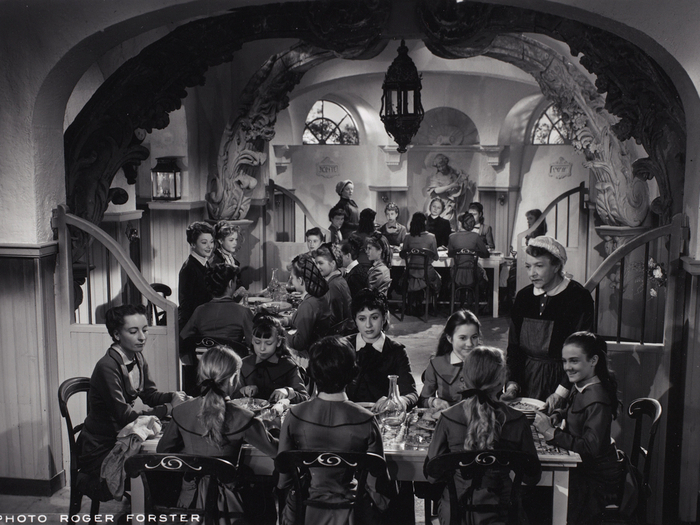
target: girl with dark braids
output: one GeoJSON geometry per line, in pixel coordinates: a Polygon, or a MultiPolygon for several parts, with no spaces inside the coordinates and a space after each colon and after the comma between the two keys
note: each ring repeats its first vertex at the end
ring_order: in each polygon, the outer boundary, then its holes
{"type": "MultiPolygon", "coordinates": [[[[441,413],[428,452],[426,462],[434,457],[453,452],[477,450],[511,450],[525,452],[534,458],[531,470],[525,473],[523,481],[527,484],[534,485],[539,481],[541,469],[529,424],[526,415],[496,400],[505,383],[507,370],[503,352],[496,348],[477,346],[465,356],[461,377],[465,389],[462,393],[463,400],[441,413]]],[[[485,474],[480,488],[473,492],[472,504],[495,504],[507,502],[510,495],[511,483],[507,472],[490,471],[485,474]]],[[[503,510],[503,516],[498,516],[493,513],[482,512],[475,515],[474,523],[505,523],[507,508],[505,504],[500,506],[503,510]]],[[[446,488],[439,503],[439,518],[442,525],[450,524],[449,494],[446,488]]],[[[464,479],[457,471],[455,480],[458,496],[462,496],[471,485],[471,479],[464,479]]],[[[438,480],[427,478],[433,483],[438,480]]]]}
{"type": "MultiPolygon", "coordinates": [[[[229,398],[235,388],[241,366],[241,359],[231,348],[218,344],[206,351],[201,357],[198,367],[198,377],[201,395],[173,408],[171,424],[167,425],[157,447],[157,452],[179,452],[190,454],[221,457],[237,464],[240,447],[244,442],[252,445],[267,455],[273,457],[277,454],[278,441],[268,433],[262,421],[251,412],[234,404],[229,398]]],[[[184,479],[177,506],[188,508],[197,493],[198,506],[204,507],[208,479],[203,477],[198,486],[195,480],[184,479]]],[[[235,509],[243,518],[243,508],[240,494],[232,487],[226,487],[226,503],[230,511],[235,509]]]]}

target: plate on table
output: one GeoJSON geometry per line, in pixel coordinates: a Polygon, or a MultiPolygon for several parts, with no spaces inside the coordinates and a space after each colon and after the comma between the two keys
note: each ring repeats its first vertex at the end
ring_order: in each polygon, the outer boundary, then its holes
{"type": "Polygon", "coordinates": [[[248,304],[251,305],[258,305],[272,302],[272,298],[263,297],[259,297],[249,296],[248,299],[248,304]]]}
{"type": "Polygon", "coordinates": [[[279,312],[291,309],[292,305],[288,302],[284,301],[271,301],[265,303],[261,305],[261,308],[268,310],[272,310],[276,312],[279,312]]]}
{"type": "Polygon", "coordinates": [[[255,412],[262,410],[270,406],[270,404],[268,400],[257,398],[244,397],[242,398],[233,399],[233,403],[237,406],[255,412]]]}
{"type": "Polygon", "coordinates": [[[534,421],[536,411],[544,409],[545,403],[538,399],[523,397],[519,398],[516,398],[506,404],[515,409],[524,413],[529,420],[534,421]]]}

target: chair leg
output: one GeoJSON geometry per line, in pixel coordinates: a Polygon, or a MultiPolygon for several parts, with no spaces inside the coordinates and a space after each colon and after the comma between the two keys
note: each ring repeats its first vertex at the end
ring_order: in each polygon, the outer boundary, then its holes
{"type": "Polygon", "coordinates": [[[70,495],[69,514],[69,519],[78,514],[79,514],[81,506],[82,500],[82,494],[75,487],[71,487],[70,495]]]}
{"type": "Polygon", "coordinates": [[[99,514],[100,502],[99,498],[95,497],[97,498],[92,499],[91,504],[90,513],[91,519],[90,523],[93,524],[95,523],[95,516],[99,514]]]}
{"type": "Polygon", "coordinates": [[[455,285],[453,281],[450,286],[451,293],[450,302],[450,316],[453,312],[454,314],[455,294],[455,285]]]}

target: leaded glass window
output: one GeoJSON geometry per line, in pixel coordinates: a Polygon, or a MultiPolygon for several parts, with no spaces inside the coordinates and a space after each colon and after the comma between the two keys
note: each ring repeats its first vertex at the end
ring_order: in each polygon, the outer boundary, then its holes
{"type": "Polygon", "coordinates": [[[356,124],[347,110],[338,104],[325,100],[319,100],[313,106],[307,116],[302,140],[304,144],[320,144],[355,145],[359,144],[359,136],[356,124]]]}
{"type": "Polygon", "coordinates": [[[564,120],[560,111],[554,104],[548,106],[537,121],[533,128],[532,137],[532,144],[571,144],[570,133],[569,128],[564,120]]]}

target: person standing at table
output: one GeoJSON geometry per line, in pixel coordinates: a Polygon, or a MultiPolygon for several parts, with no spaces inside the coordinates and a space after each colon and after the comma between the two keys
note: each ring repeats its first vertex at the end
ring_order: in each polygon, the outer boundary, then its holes
{"type": "Polygon", "coordinates": [[[80,473],[99,475],[102,462],[115,445],[119,431],[142,415],[155,415],[161,420],[170,415],[173,409],[186,399],[185,392],[159,392],[150,375],[148,364],[143,355],[148,335],[148,324],[145,305],[124,305],[109,309],[105,315],[105,324],[113,342],[107,352],[97,363],[91,376],[88,397],[88,413],[78,440],[80,452],[79,463],[80,473]],[[134,402],[138,398],[151,408],[143,410],[134,410],[134,402]]]}
{"type": "Polygon", "coordinates": [[[564,274],[564,266],[567,260],[565,248],[552,237],[542,236],[531,240],[526,250],[526,267],[531,284],[518,292],[511,313],[507,352],[509,379],[503,399],[511,399],[519,395],[546,401],[546,411],[554,409],[568,394],[569,385],[561,365],[563,344],[566,338],[574,332],[593,329],[594,304],[590,293],[581,285],[564,274]]]}
{"type": "Polygon", "coordinates": [[[576,332],[566,339],[562,352],[564,367],[570,382],[574,385],[563,409],[556,411],[550,418],[540,412],[536,413],[535,426],[548,442],[562,448],[580,454],[582,461],[570,474],[567,522],[571,525],[600,523],[601,515],[607,504],[616,503],[624,473],[623,464],[618,458],[617,449],[611,437],[612,420],[617,417],[620,405],[617,393],[617,381],[614,374],[608,367],[606,342],[600,337],[590,332],[576,332]]]}
{"type": "Polygon", "coordinates": [[[359,221],[359,209],[356,203],[352,198],[354,190],[354,183],[350,180],[343,180],[336,183],[336,192],[340,197],[339,201],[333,206],[333,210],[337,208],[344,210],[345,214],[345,219],[341,231],[343,238],[347,239],[350,234],[358,229],[359,221]]]}
{"type": "MultiPolygon", "coordinates": [[[[167,425],[157,447],[157,453],[177,452],[205,456],[222,457],[236,464],[242,444],[248,443],[272,458],[277,454],[278,442],[266,429],[264,423],[251,412],[234,404],[229,398],[234,392],[241,366],[241,358],[226,345],[218,345],[208,349],[198,362],[198,377],[201,394],[173,409],[171,423],[167,425]]],[[[199,480],[184,478],[177,507],[188,508],[197,495],[197,507],[203,508],[208,486],[208,477],[199,480]]],[[[225,502],[220,498],[220,505],[225,504],[230,512],[237,513],[239,519],[244,516],[243,501],[253,507],[248,498],[241,498],[238,487],[225,485],[222,490],[225,502]]],[[[274,523],[274,501],[269,490],[267,508],[261,510],[268,515],[267,523],[274,523]]],[[[258,490],[256,503],[264,496],[258,490]]]]}
{"type": "Polygon", "coordinates": [[[328,285],[311,255],[307,254],[302,254],[292,259],[290,281],[296,292],[301,292],[301,301],[296,311],[291,318],[283,318],[283,326],[289,326],[295,329],[294,333],[288,335],[288,345],[305,358],[311,345],[317,340],[325,335],[330,327],[330,309],[328,295],[328,285]]]}
{"type": "Polygon", "coordinates": [[[475,226],[473,230],[474,232],[478,233],[484,243],[490,249],[494,249],[495,245],[493,237],[492,226],[484,224],[483,204],[476,202],[471,202],[468,208],[468,212],[475,218],[475,226]]]}
{"type": "Polygon", "coordinates": [[[468,310],[459,310],[450,316],[439,339],[436,355],[431,358],[422,376],[423,384],[419,399],[419,406],[441,410],[447,408],[462,400],[461,393],[465,388],[461,372],[464,360],[470,351],[479,345],[481,337],[481,325],[476,315],[468,310]]]}
{"type": "Polygon", "coordinates": [[[299,403],[307,400],[309,396],[302,379],[299,367],[293,358],[287,346],[286,333],[279,319],[267,314],[257,314],[254,319],[252,344],[253,354],[243,358],[241,370],[238,383],[235,389],[233,397],[254,397],[266,399],[273,404],[283,399],[287,399],[292,403],[299,403]]]}
{"type": "Polygon", "coordinates": [[[387,240],[391,246],[401,246],[405,237],[407,234],[407,230],[405,226],[397,222],[400,210],[397,204],[393,202],[389,202],[385,208],[385,215],[387,222],[382,225],[379,230],[387,240]]]}
{"type": "MultiPolygon", "coordinates": [[[[292,407],[286,416],[280,434],[279,452],[303,449],[354,452],[370,452],[384,457],[383,445],[379,427],[373,413],[350,401],[345,390],[357,373],[354,348],[346,339],[334,336],[328,336],[315,343],[310,349],[309,372],[318,387],[318,395],[310,400],[292,407]]],[[[351,500],[355,491],[352,480],[347,477],[343,468],[336,469],[326,468],[312,474],[307,498],[330,503],[343,503],[351,500]]],[[[355,514],[349,509],[324,509],[310,506],[306,508],[305,524],[319,524],[374,523],[367,513],[372,511],[367,507],[368,501],[358,501],[355,514]]],[[[388,501],[377,492],[377,478],[369,474],[367,480],[367,492],[376,508],[385,510],[388,501]]],[[[292,525],[298,509],[295,508],[296,500],[291,492],[280,518],[281,525],[292,525]]],[[[278,486],[285,490],[292,483],[288,476],[282,472],[278,486]]],[[[388,488],[388,473],[378,479],[388,488]]]]}
{"type": "Polygon", "coordinates": [[[390,286],[392,281],[389,269],[391,265],[392,252],[387,240],[378,230],[366,238],[365,245],[365,251],[369,260],[372,264],[368,272],[368,287],[386,295],[390,286]]]}
{"type": "Polygon", "coordinates": [[[240,227],[225,219],[217,222],[214,228],[214,235],[216,246],[209,261],[209,266],[212,267],[217,264],[228,264],[238,270],[233,298],[238,298],[248,293],[242,285],[240,276],[241,268],[240,262],[235,258],[235,254],[238,250],[241,237],[240,227]]]}
{"type": "Polygon", "coordinates": [[[342,265],[342,260],[341,249],[336,245],[325,243],[314,254],[316,263],[322,275],[326,280],[329,287],[328,296],[330,307],[330,326],[342,330],[342,325],[351,319],[351,303],[352,299],[348,283],[343,277],[339,269],[339,264],[342,265]]]}
{"type": "Polygon", "coordinates": [[[214,248],[214,229],[206,222],[198,221],[190,224],[186,230],[186,237],[191,250],[190,255],[181,268],[179,273],[178,296],[179,303],[178,312],[179,327],[184,327],[198,306],[211,300],[211,295],[206,286],[206,269],[214,248]]]}
{"type": "Polygon", "coordinates": [[[344,278],[345,278],[353,300],[361,290],[367,288],[368,278],[368,271],[367,267],[360,265],[357,260],[358,256],[363,250],[363,241],[355,232],[341,245],[342,261],[345,271],[344,278]]]}
{"type": "Polygon", "coordinates": [[[442,247],[447,246],[449,237],[452,232],[450,221],[440,216],[444,209],[444,202],[439,198],[434,198],[430,203],[429,210],[429,214],[427,218],[426,225],[427,231],[435,235],[437,246],[442,247]]]}
{"type": "MultiPolygon", "coordinates": [[[[465,358],[461,373],[464,385],[463,400],[442,412],[439,418],[427,453],[426,462],[447,453],[477,450],[503,450],[522,451],[532,457],[531,467],[522,480],[529,485],[535,485],[541,477],[541,469],[530,426],[525,414],[514,409],[497,400],[505,382],[507,372],[503,352],[496,348],[480,346],[471,350],[465,358]]],[[[510,494],[511,481],[508,473],[495,469],[485,474],[480,487],[473,492],[471,500],[473,504],[498,504],[501,512],[499,516],[489,512],[474,513],[475,523],[506,523],[509,508],[507,504],[510,494]]],[[[446,487],[439,504],[438,514],[441,525],[448,525],[450,521],[449,493],[446,487]]],[[[462,496],[471,485],[472,480],[463,478],[458,470],[454,475],[458,498],[462,496]]],[[[430,483],[439,481],[426,475],[430,483]]]]}

